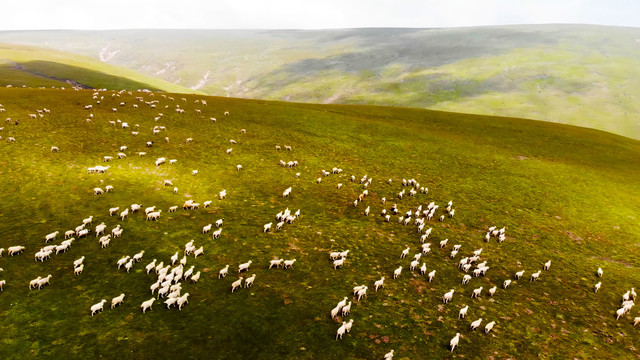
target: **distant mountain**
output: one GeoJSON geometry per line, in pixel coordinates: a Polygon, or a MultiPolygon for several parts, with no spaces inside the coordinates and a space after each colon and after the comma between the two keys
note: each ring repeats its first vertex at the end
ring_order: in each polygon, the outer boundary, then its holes
{"type": "Polygon", "coordinates": [[[640,29],[583,25],[519,25],[513,26],[436,29],[355,29],[312,31],[290,30],[161,30],[0,32],[0,42],[43,46],[89,56],[212,95],[322,103],[370,104],[425,108],[470,113],[522,117],[595,128],[640,139],[640,67],[640,29]]]}

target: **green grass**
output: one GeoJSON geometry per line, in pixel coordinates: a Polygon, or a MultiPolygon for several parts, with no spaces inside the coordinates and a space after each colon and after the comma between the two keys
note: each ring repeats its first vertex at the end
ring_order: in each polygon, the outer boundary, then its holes
{"type": "Polygon", "coordinates": [[[637,310],[616,322],[614,315],[623,293],[639,283],[640,141],[584,128],[512,118],[500,118],[403,108],[303,104],[207,97],[208,107],[193,103],[203,96],[185,95],[187,102],[172,102],[158,94],[144,100],[159,100],[158,109],[130,107],[142,93],[112,97],[108,92],[90,124],[84,121],[93,91],[14,89],[1,88],[0,96],[8,117],[21,119],[19,125],[3,123],[0,159],[0,247],[25,245],[28,249],[20,256],[0,258],[1,278],[8,282],[0,296],[1,358],[203,358],[372,359],[395,348],[396,358],[478,358],[621,359],[638,357],[638,329],[631,326],[637,310]],[[139,310],[155,277],[144,274],[144,265],[154,258],[166,262],[192,238],[206,253],[186,263],[203,272],[200,282],[182,287],[192,295],[183,311],[164,309],[159,302],[145,315],[139,310]],[[422,259],[437,273],[434,283],[408,271],[409,259],[399,260],[400,251],[410,245],[412,256],[420,246],[415,227],[382,222],[379,212],[396,201],[402,212],[434,201],[443,208],[450,199],[454,201],[455,218],[431,222],[433,251],[422,259]],[[69,251],[40,264],[32,259],[48,232],[70,230],[90,215],[112,227],[121,223],[125,234],[102,250],[93,236],[76,241],[69,251]],[[328,313],[357,284],[372,284],[386,275],[385,287],[352,306],[353,330],[341,341],[334,340],[338,325],[328,313]],[[486,277],[472,279],[469,285],[459,285],[463,274],[448,257],[452,244],[463,244],[457,260],[480,247],[491,268],[486,277]],[[137,203],[164,210],[159,222],[148,222],[138,213],[122,221],[108,215],[107,208],[137,203]],[[498,285],[522,268],[526,276],[506,291],[499,288],[494,298],[469,299],[473,287],[498,285]],[[301,210],[302,217],[280,231],[264,234],[261,227],[286,207],[301,210]],[[238,264],[252,259],[255,287],[229,292],[238,264]],[[430,192],[396,200],[402,178],[415,178],[430,192]],[[86,168],[100,164],[104,155],[114,156],[126,144],[128,158],[112,161],[108,174],[86,174],[86,168]],[[88,307],[104,298],[108,300],[125,292],[124,305],[91,317],[88,307]],[[210,209],[167,213],[168,208],[189,199],[214,201],[210,209]],[[117,259],[146,249],[144,259],[128,273],[116,270],[117,259]],[[353,173],[358,179],[366,174],[374,179],[364,203],[356,207],[351,204],[364,187],[348,180],[353,173]],[[483,243],[484,232],[491,225],[507,226],[507,241],[483,243]],[[224,217],[223,238],[216,240],[201,234],[202,226],[224,217]],[[470,322],[480,317],[497,323],[491,334],[467,331],[470,322]],[[350,249],[345,267],[333,271],[328,251],[350,249]],[[297,258],[292,270],[267,270],[271,257],[297,258]],[[51,285],[39,291],[26,289],[30,279],[52,273],[51,285]],[[107,123],[117,119],[141,126],[138,138],[107,123]],[[553,266],[535,283],[526,280],[550,258],[553,266]],[[72,261],[85,254],[85,272],[74,277],[72,261]],[[597,267],[605,269],[601,292],[593,294],[597,267]],[[463,335],[459,347],[450,355],[447,344],[457,331],[463,335]],[[335,166],[344,169],[344,174],[327,176],[318,185],[314,180],[335,166]],[[52,114],[31,121],[26,115],[46,106],[52,114]],[[92,188],[113,184],[115,192],[94,197],[92,188]],[[440,297],[451,288],[457,290],[452,303],[443,306],[440,297]],[[298,169],[280,168],[278,160],[299,160],[298,169]],[[179,159],[175,165],[154,166],[155,158],[179,159]],[[217,271],[230,263],[230,276],[218,281],[217,271]],[[154,125],[166,125],[167,131],[154,137],[150,132],[154,125]],[[457,320],[458,309],[470,304],[466,320],[457,320]],[[399,279],[391,280],[392,271],[401,264],[405,269],[399,279]],[[273,150],[276,144],[293,146],[291,152],[273,150]],[[161,184],[171,178],[179,194],[161,184]],[[221,189],[228,189],[227,200],[216,199],[221,189]],[[292,185],[291,197],[283,199],[280,193],[292,185]],[[445,250],[436,246],[444,237],[450,240],[445,250]],[[177,103],[187,111],[182,115],[171,110],[177,103]],[[371,206],[372,216],[362,216],[365,206],[371,206]],[[153,121],[159,111],[165,118],[153,121]],[[146,158],[134,155],[146,150],[146,158]],[[4,141],[13,135],[15,144],[4,141]],[[53,144],[61,150],[51,154],[53,144]]]}

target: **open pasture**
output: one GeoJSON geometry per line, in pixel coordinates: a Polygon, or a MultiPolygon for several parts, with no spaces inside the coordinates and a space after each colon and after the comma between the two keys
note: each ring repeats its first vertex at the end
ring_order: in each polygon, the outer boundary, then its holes
{"type": "Polygon", "coordinates": [[[1,358],[200,358],[379,359],[393,349],[395,358],[636,358],[639,328],[633,326],[637,307],[615,320],[624,292],[639,287],[640,142],[594,130],[534,121],[386,107],[315,105],[171,94],[132,92],[78,90],[1,89],[0,125],[0,247],[26,246],[21,255],[2,254],[0,280],[7,281],[0,293],[1,358]],[[181,260],[187,241],[204,252],[201,256],[187,255],[184,268],[202,272],[198,282],[182,281],[182,293],[190,294],[182,309],[167,309],[163,297],[143,313],[140,305],[153,297],[149,288],[159,277],[144,268],[154,259],[167,265],[177,251],[181,260]],[[68,250],[36,262],[33,255],[47,245],[63,243],[65,231],[73,230],[92,215],[89,235],[74,240],[68,250]],[[108,234],[119,225],[123,233],[102,249],[94,228],[104,221],[108,234]],[[431,220],[426,220],[422,234],[414,223],[416,210],[426,210],[431,202],[438,206],[431,220]],[[422,255],[415,270],[409,270],[415,254],[422,253],[421,235],[430,228],[430,251],[422,255]],[[461,259],[482,248],[478,260],[467,274],[457,266],[461,259]],[[287,209],[301,214],[278,230],[275,215],[287,209]],[[464,285],[461,280],[483,261],[489,269],[464,285]],[[331,311],[346,296],[350,314],[332,318],[331,311]],[[118,269],[118,260],[143,251],[142,261],[118,269]],[[504,228],[504,242],[484,238],[491,227],[504,228]],[[30,280],[51,274],[50,284],[30,291],[30,280]],[[335,266],[329,252],[349,251],[341,266],[335,266]],[[352,329],[336,341],[339,326],[352,319],[352,329]],[[270,260],[297,260],[287,269],[270,265],[270,260]],[[154,205],[158,221],[147,220],[143,210],[154,205]],[[81,274],[74,275],[74,260],[85,257],[81,274]],[[357,285],[368,286],[359,301],[352,291],[357,285]],[[382,210],[390,213],[394,203],[399,211],[385,223],[382,210]],[[183,210],[188,199],[200,204],[199,209],[183,210]],[[413,213],[406,227],[397,220],[409,211],[413,213]],[[111,309],[112,298],[125,294],[122,304],[111,309]],[[448,344],[460,332],[459,343],[452,353],[448,344]],[[87,168],[109,166],[103,173],[88,173],[87,168]],[[248,271],[238,274],[238,265],[251,261],[248,271]],[[419,187],[403,186],[402,180],[417,180],[419,187]],[[94,189],[109,186],[114,189],[94,196],[94,189]],[[456,215],[450,218],[445,210],[450,200],[456,215]],[[453,289],[452,301],[443,304],[443,295],[453,289]],[[255,273],[253,286],[244,288],[244,281],[255,273]],[[232,291],[232,283],[243,277],[242,287],[232,291]],[[45,244],[45,235],[60,231],[51,242],[45,244]],[[280,166],[280,162],[298,161],[297,167],[280,166]],[[471,323],[481,318],[478,330],[469,331],[471,323]],[[90,310],[105,298],[104,310],[90,310]],[[469,305],[465,318],[459,319],[459,310],[469,305]],[[228,265],[228,275],[219,279],[219,271],[228,265]],[[485,335],[485,324],[495,321],[493,329],[485,335]],[[142,204],[141,210],[133,214],[131,204],[142,204]],[[377,292],[373,283],[386,277],[377,292]],[[516,281],[513,274],[524,269],[524,275],[516,281]],[[540,271],[538,281],[530,281],[531,274],[540,271]],[[472,298],[472,291],[482,287],[479,297],[472,298]],[[601,289],[595,294],[594,285],[601,280],[601,289]],[[117,215],[130,208],[124,220],[117,215]],[[454,245],[461,247],[451,258],[454,245]]]}

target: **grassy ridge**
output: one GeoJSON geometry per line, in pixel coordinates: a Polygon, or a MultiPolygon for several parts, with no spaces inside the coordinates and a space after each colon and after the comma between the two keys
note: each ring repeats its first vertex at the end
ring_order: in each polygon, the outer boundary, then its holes
{"type": "Polygon", "coordinates": [[[3,358],[36,357],[142,357],[285,358],[298,359],[379,358],[393,348],[398,358],[466,357],[477,358],[636,358],[637,331],[630,322],[638,310],[616,322],[613,316],[623,292],[637,284],[640,187],[640,142],[631,139],[582,128],[511,118],[497,118],[400,108],[313,105],[207,97],[208,107],[194,104],[202,96],[184,95],[188,101],[172,102],[156,94],[159,109],[132,108],[133,96],[108,97],[94,110],[95,119],[87,124],[85,105],[91,103],[91,91],[0,89],[6,116],[23,119],[19,125],[3,125],[0,158],[0,192],[8,195],[0,204],[0,247],[27,245],[25,255],[0,258],[7,284],[0,296],[0,317],[5,333],[0,353],[3,358]],[[163,309],[158,302],[148,314],[141,314],[139,304],[151,296],[147,289],[155,279],[142,269],[153,257],[165,262],[191,238],[206,254],[186,262],[204,273],[199,283],[183,285],[192,296],[183,311],[163,309]],[[437,273],[434,283],[408,271],[409,260],[399,260],[400,251],[410,245],[412,256],[420,247],[415,227],[382,222],[379,212],[396,200],[402,212],[434,201],[442,206],[451,199],[457,216],[442,223],[431,221],[433,251],[422,259],[437,273]],[[32,260],[46,233],[74,228],[89,214],[113,227],[121,222],[125,234],[102,251],[94,238],[78,240],[69,251],[40,264],[32,260]],[[352,298],[353,331],[342,341],[333,340],[339,324],[328,317],[330,309],[357,284],[371,285],[382,276],[387,276],[384,288],[358,303],[352,298]],[[448,257],[452,244],[463,244],[459,258],[480,247],[491,268],[485,278],[474,278],[469,285],[459,285],[463,274],[448,257]],[[122,221],[108,216],[106,209],[136,202],[164,210],[159,222],[146,222],[140,213],[122,221]],[[526,278],[550,258],[553,264],[535,283],[522,279],[490,299],[485,291],[524,268],[526,278]],[[264,234],[261,227],[286,207],[302,210],[302,217],[282,230],[264,234]],[[255,287],[229,293],[238,263],[254,260],[248,275],[257,273],[255,287]],[[127,159],[113,161],[107,175],[86,174],[86,168],[101,163],[102,156],[116,154],[122,144],[129,146],[127,159]],[[402,178],[416,178],[430,193],[395,200],[402,178]],[[124,291],[124,306],[90,317],[89,307],[103,298],[108,300],[124,291]],[[200,202],[213,199],[212,208],[168,213],[167,208],[190,198],[200,202]],[[364,203],[354,208],[352,202],[364,188],[348,180],[352,174],[359,178],[366,174],[374,179],[364,203]],[[116,270],[117,259],[145,249],[145,258],[128,273],[116,270]],[[488,226],[507,226],[507,240],[502,244],[482,240],[488,226]],[[470,322],[480,317],[498,323],[490,335],[467,331],[470,322]],[[200,233],[202,226],[224,217],[223,236],[218,241],[200,233]],[[332,270],[328,251],[351,249],[344,269],[332,270]],[[274,256],[298,260],[291,270],[267,270],[269,260],[274,256]],[[52,273],[52,284],[41,291],[27,291],[28,280],[52,273]],[[117,119],[141,126],[138,138],[107,123],[117,119]],[[82,255],[87,256],[84,274],[74,277],[71,262],[82,255]],[[446,346],[456,331],[463,334],[459,347],[451,356],[446,346]],[[337,166],[345,171],[316,183],[321,170],[337,166]],[[51,115],[28,121],[26,115],[44,106],[52,110],[51,115]],[[601,293],[593,294],[597,267],[605,269],[601,293]],[[155,167],[152,161],[161,156],[178,159],[176,165],[155,167]],[[94,197],[92,188],[113,184],[115,192],[94,197]],[[443,306],[440,297],[451,288],[457,290],[452,303],[443,306]],[[300,161],[298,169],[280,168],[279,159],[300,161]],[[216,271],[230,263],[230,277],[218,281],[216,271]],[[484,285],[485,292],[479,300],[468,299],[472,289],[484,285]],[[467,320],[457,320],[458,309],[470,304],[467,320]],[[391,272],[399,265],[406,267],[399,279],[391,280],[391,272]],[[164,124],[166,132],[153,137],[151,127],[164,124]],[[292,152],[275,152],[275,144],[293,146],[292,152]],[[179,194],[161,184],[171,178],[179,194]],[[434,244],[447,237],[450,244],[443,250],[434,244]],[[183,116],[171,110],[177,103],[187,111],[183,116]],[[221,189],[228,189],[227,200],[215,198],[221,189]],[[280,193],[292,185],[292,195],[284,200],[280,193]],[[123,100],[128,104],[114,113],[110,110],[123,100]],[[59,154],[48,151],[53,144],[61,148],[59,154]],[[371,217],[360,215],[370,205],[371,217]],[[153,121],[159,111],[165,114],[162,120],[153,121]],[[135,156],[136,151],[147,151],[147,157],[135,156]],[[11,135],[16,143],[4,142],[11,135]]]}
{"type": "Polygon", "coordinates": [[[594,128],[640,139],[640,87],[633,79],[640,77],[640,68],[636,60],[640,55],[640,29],[634,28],[576,25],[518,25],[447,29],[349,29],[314,31],[276,30],[161,30],[0,32],[0,41],[42,46],[104,59],[109,62],[213,95],[317,103],[365,104],[425,108],[447,111],[528,118],[594,128]]]}
{"type": "Polygon", "coordinates": [[[90,58],[52,50],[16,45],[0,44],[0,86],[29,86],[33,87],[46,86],[53,86],[57,87],[75,85],[93,88],[126,89],[136,89],[145,88],[153,90],[194,93],[192,90],[155,78],[139,74],[134,71],[96,61],[90,58]]]}

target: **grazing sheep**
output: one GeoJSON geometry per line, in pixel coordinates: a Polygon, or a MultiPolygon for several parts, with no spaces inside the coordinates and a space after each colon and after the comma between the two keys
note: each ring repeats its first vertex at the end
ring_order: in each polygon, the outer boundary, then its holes
{"type": "Polygon", "coordinates": [[[93,316],[96,312],[103,311],[103,306],[106,301],[105,299],[102,299],[100,302],[91,306],[91,316],[93,316]]]}
{"type": "Polygon", "coordinates": [[[238,164],[236,167],[237,171],[239,171],[243,169],[242,165],[238,164]]]}
{"type": "Polygon", "coordinates": [[[286,269],[287,269],[291,268],[294,263],[295,263],[296,259],[291,259],[293,260],[286,260],[285,259],[283,268],[286,269]]]}
{"type": "Polygon", "coordinates": [[[466,306],[461,309],[460,308],[459,315],[459,319],[461,319],[465,317],[469,308],[469,307],[467,304],[466,306]]]}
{"type": "Polygon", "coordinates": [[[143,312],[143,314],[145,313],[147,309],[151,309],[152,311],[152,305],[155,300],[156,300],[155,298],[151,298],[150,300],[145,301],[141,304],[141,308],[143,312]]]}
{"type": "Polygon", "coordinates": [[[84,264],[80,264],[79,266],[75,266],[74,269],[74,275],[80,275],[82,272],[84,268],[84,264]]]}
{"type": "Polygon", "coordinates": [[[616,312],[616,320],[619,320],[620,317],[625,314],[626,311],[624,307],[619,309],[616,312]]]}
{"type": "Polygon", "coordinates": [[[168,211],[171,212],[175,212],[177,210],[178,206],[171,206],[168,211]]]}
{"type": "Polygon", "coordinates": [[[59,233],[59,231],[55,231],[55,232],[49,234],[45,236],[45,243],[47,243],[55,239],[59,233]]]}
{"type": "Polygon", "coordinates": [[[153,259],[153,261],[147,265],[145,267],[146,273],[148,274],[153,270],[155,269],[156,265],[156,259],[153,259]]]}
{"type": "Polygon", "coordinates": [[[511,284],[511,280],[505,280],[503,284],[503,289],[507,289],[507,287],[511,284]]]}
{"type": "Polygon", "coordinates": [[[469,275],[464,275],[462,280],[462,284],[464,285],[467,284],[472,277],[469,275]]]}
{"type": "Polygon", "coordinates": [[[483,289],[482,285],[481,287],[478,288],[473,290],[472,295],[471,293],[471,298],[474,298],[479,297],[483,289]]]}
{"type": "Polygon", "coordinates": [[[489,296],[493,296],[495,293],[497,289],[497,286],[493,286],[495,287],[490,288],[488,292],[489,294],[489,296]]]}
{"type": "Polygon", "coordinates": [[[488,334],[492,329],[495,324],[495,321],[493,321],[489,323],[485,326],[485,334],[488,334]]]}
{"type": "Polygon", "coordinates": [[[428,280],[430,283],[434,279],[436,272],[436,270],[431,271],[428,275],[428,280]]]}
{"type": "Polygon", "coordinates": [[[544,265],[543,269],[546,270],[548,270],[550,268],[551,264],[551,260],[548,260],[544,265]]]}
{"type": "Polygon", "coordinates": [[[343,336],[346,331],[346,322],[343,321],[342,324],[337,331],[336,338],[337,341],[339,337],[341,340],[343,336]]]}
{"type": "Polygon", "coordinates": [[[9,256],[13,256],[22,253],[25,249],[25,247],[23,246],[13,246],[7,248],[7,253],[9,256]]]}
{"type": "Polygon", "coordinates": [[[635,326],[639,324],[640,322],[640,317],[635,317],[634,320],[634,325],[632,326],[635,326]]]}
{"type": "Polygon", "coordinates": [[[220,238],[222,230],[224,229],[220,228],[219,229],[213,232],[213,239],[216,239],[220,238]]]}
{"type": "Polygon", "coordinates": [[[94,188],[94,195],[99,195],[104,194],[104,191],[100,188],[94,188]]]}
{"type": "Polygon", "coordinates": [[[392,360],[394,355],[394,350],[391,350],[391,351],[385,354],[384,356],[384,360],[392,360]]]}
{"type": "Polygon", "coordinates": [[[141,251],[133,256],[132,260],[137,263],[138,262],[141,260],[145,252],[143,249],[142,251],[141,251]]]}
{"type": "Polygon", "coordinates": [[[201,248],[196,249],[193,253],[195,258],[197,258],[199,256],[204,254],[203,246],[199,247],[201,248]]]}
{"type": "Polygon", "coordinates": [[[122,303],[125,296],[125,294],[121,294],[118,296],[113,298],[111,304],[111,309],[116,308],[114,307],[122,303]]]}
{"type": "Polygon", "coordinates": [[[443,299],[443,303],[445,303],[445,304],[451,301],[452,299],[452,297],[455,291],[456,290],[452,289],[450,291],[444,294],[443,299]]]}
{"type": "Polygon", "coordinates": [[[525,270],[521,270],[523,271],[516,272],[514,277],[515,277],[516,280],[520,279],[520,277],[524,274],[525,270]]]}
{"type": "Polygon", "coordinates": [[[384,284],[385,277],[383,276],[380,280],[376,281],[375,280],[374,286],[376,293],[380,287],[381,288],[384,284]]]}
{"type": "Polygon", "coordinates": [[[444,245],[445,247],[448,241],[448,239],[446,239],[441,241],[440,242],[440,248],[444,248],[444,245]]]}
{"type": "Polygon", "coordinates": [[[228,273],[229,265],[226,265],[224,268],[219,271],[219,275],[218,278],[226,277],[228,273]]]}
{"type": "Polygon", "coordinates": [[[195,283],[196,281],[197,283],[199,279],[201,274],[199,270],[196,274],[192,275],[190,280],[195,283]]]}
{"type": "Polygon", "coordinates": [[[279,268],[282,264],[284,260],[282,259],[278,259],[276,260],[271,260],[270,262],[269,269],[270,269],[275,266],[277,268],[279,268]]]}
{"type": "Polygon", "coordinates": [[[404,249],[401,254],[400,258],[405,258],[408,254],[410,250],[410,248],[408,247],[404,249]]]}
{"type": "Polygon", "coordinates": [[[248,262],[240,264],[238,273],[242,273],[240,272],[244,271],[248,270],[252,262],[250,259],[248,262]]]}
{"type": "Polygon", "coordinates": [[[480,325],[482,321],[482,318],[477,319],[479,320],[473,321],[470,325],[470,331],[472,331],[478,328],[480,325]]]}
{"type": "Polygon", "coordinates": [[[333,268],[336,269],[343,266],[345,258],[340,258],[342,259],[338,259],[333,262],[333,268]]]}
{"type": "Polygon", "coordinates": [[[237,288],[241,287],[243,278],[242,277],[235,281],[231,284],[232,288],[231,292],[233,293],[237,288]]]}
{"type": "Polygon", "coordinates": [[[343,317],[348,315],[350,311],[352,302],[350,300],[350,302],[342,307],[341,312],[343,317]]]}
{"type": "Polygon", "coordinates": [[[40,289],[44,286],[50,283],[50,279],[52,276],[50,273],[48,276],[39,280],[37,286],[38,284],[38,289],[40,289]]]}
{"type": "Polygon", "coordinates": [[[602,282],[597,282],[599,283],[595,284],[594,288],[594,292],[597,293],[600,288],[602,284],[602,282]]]}
{"type": "Polygon", "coordinates": [[[532,274],[530,278],[530,281],[534,281],[538,280],[539,276],[541,272],[540,270],[537,272],[532,274]]]}
{"type": "Polygon", "coordinates": [[[250,287],[253,283],[255,279],[256,275],[254,274],[252,274],[252,276],[245,279],[245,286],[243,287],[247,288],[250,287]]]}
{"type": "Polygon", "coordinates": [[[221,227],[223,225],[224,219],[218,219],[215,224],[217,228],[221,227]]]}
{"type": "Polygon", "coordinates": [[[393,279],[395,279],[399,277],[402,271],[402,266],[399,266],[398,268],[394,270],[393,275],[393,279]]]}
{"type": "Polygon", "coordinates": [[[360,299],[364,296],[366,296],[366,293],[368,288],[369,287],[365,286],[363,288],[358,291],[357,296],[357,300],[360,301],[360,299]]]}
{"type": "Polygon", "coordinates": [[[456,333],[456,335],[450,342],[451,352],[453,352],[453,351],[458,344],[459,343],[460,333],[456,333]]]}
{"type": "Polygon", "coordinates": [[[598,277],[602,277],[603,275],[603,270],[599,267],[597,271],[597,275],[598,277]]]}
{"type": "Polygon", "coordinates": [[[202,233],[205,234],[209,232],[212,228],[213,225],[211,224],[207,224],[209,225],[204,226],[202,230],[202,233]]]}

